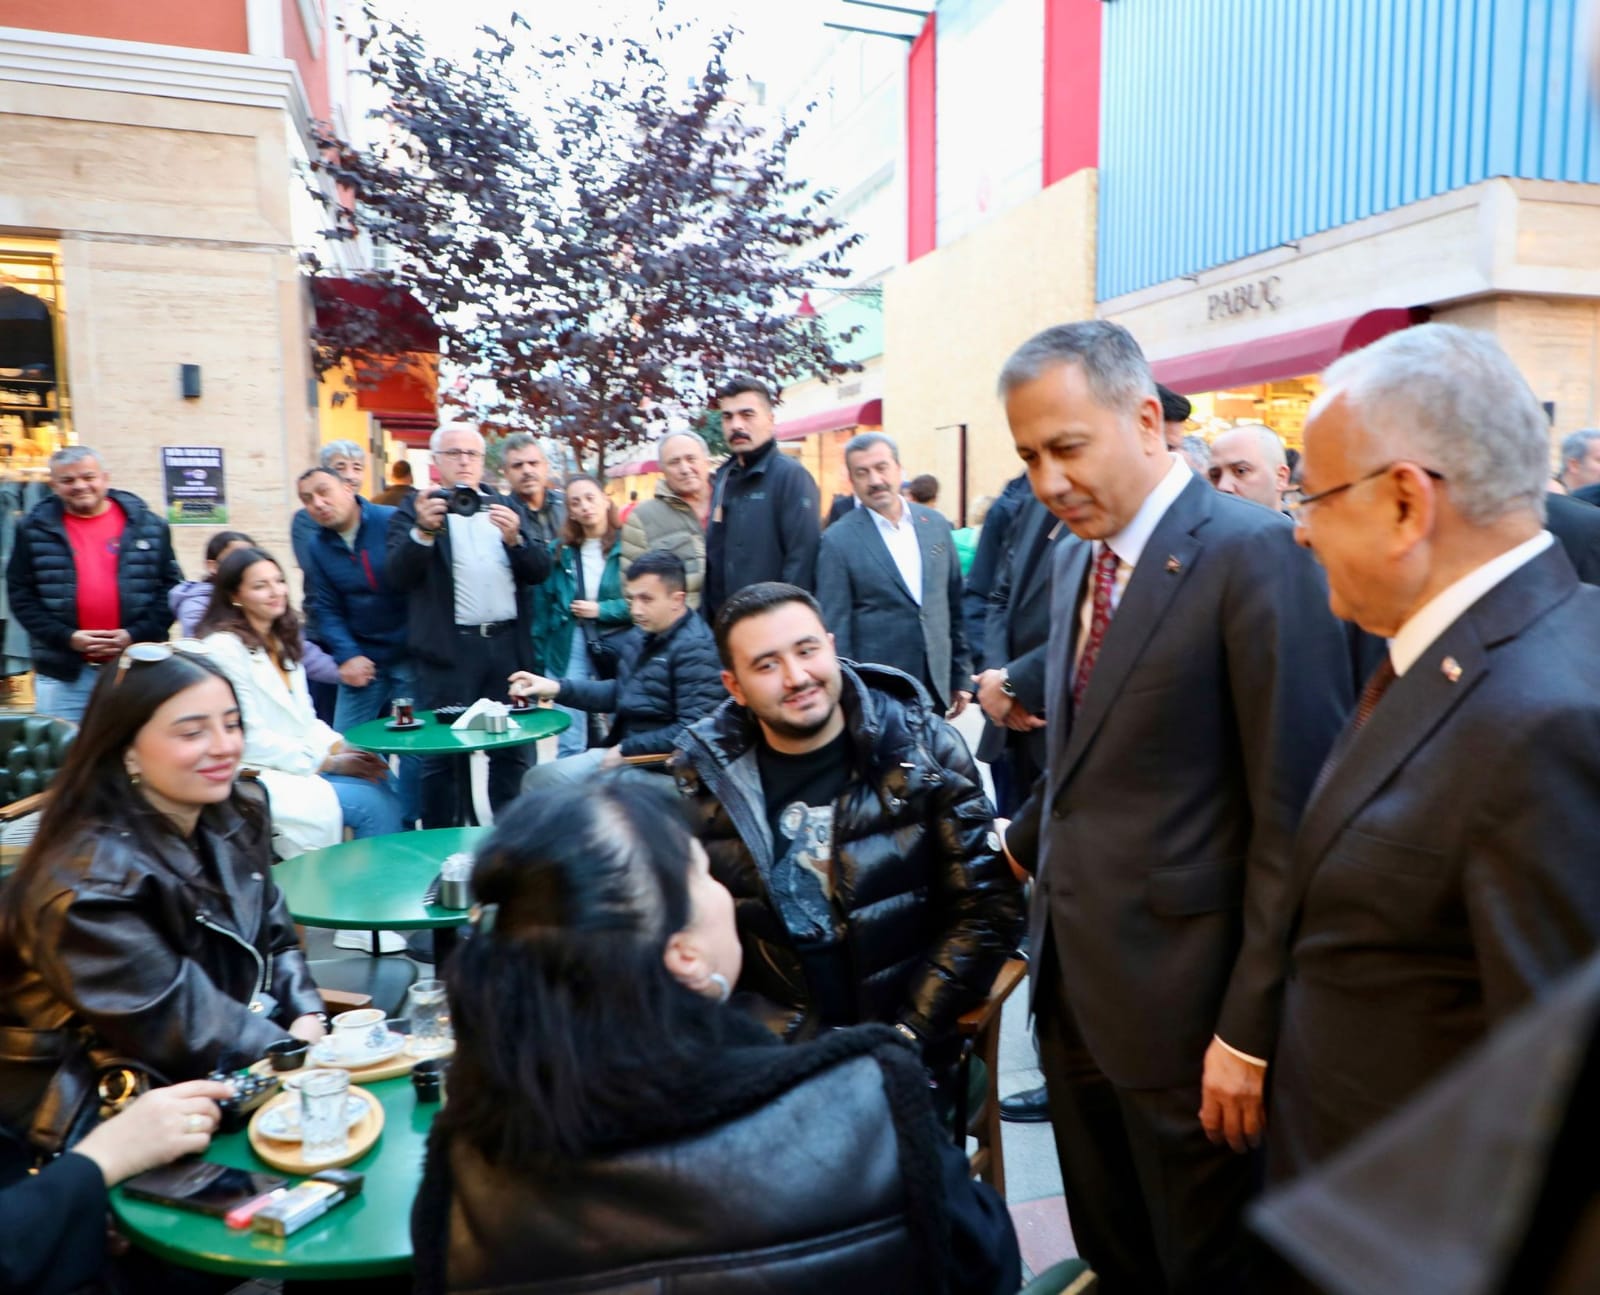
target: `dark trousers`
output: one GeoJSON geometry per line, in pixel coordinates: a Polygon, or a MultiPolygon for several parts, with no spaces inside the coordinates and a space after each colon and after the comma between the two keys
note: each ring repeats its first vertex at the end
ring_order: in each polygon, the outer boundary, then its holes
{"type": "MultiPolygon", "coordinates": [[[[416,664],[416,695],[418,705],[425,710],[448,705],[468,705],[481,698],[509,701],[508,677],[519,668],[517,630],[514,626],[488,639],[474,634],[457,634],[457,661],[447,668],[418,660],[416,664]]],[[[420,777],[423,827],[428,828],[456,826],[462,824],[461,788],[469,786],[465,756],[423,758],[420,777]]],[[[488,789],[491,808],[496,813],[518,795],[530,757],[528,746],[508,748],[490,753],[488,789]]]]}
{"type": "Polygon", "coordinates": [[[1072,1231],[1082,1257],[1095,1269],[1104,1295],[1227,1295],[1247,1289],[1249,1247],[1242,1222],[1243,1209],[1260,1188],[1261,1153],[1241,1155],[1209,1143],[1200,1124],[1199,1057],[1193,1084],[1173,1089],[1140,1090],[1117,1087],[1101,1072],[1077,1031],[1062,988],[1060,971],[1047,938],[1041,961],[1035,1026],[1072,1231]]]}

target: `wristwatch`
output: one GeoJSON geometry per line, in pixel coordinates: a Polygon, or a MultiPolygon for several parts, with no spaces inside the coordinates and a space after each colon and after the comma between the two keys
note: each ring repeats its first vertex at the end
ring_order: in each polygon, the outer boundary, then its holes
{"type": "Polygon", "coordinates": [[[1008,698],[1015,699],[1017,695],[1013,686],[1010,681],[1008,670],[1002,668],[1000,672],[1000,680],[999,687],[1001,692],[1008,698]]]}
{"type": "Polygon", "coordinates": [[[914,1046],[920,1047],[921,1041],[915,1031],[909,1026],[903,1022],[898,1022],[892,1027],[914,1046]]]}

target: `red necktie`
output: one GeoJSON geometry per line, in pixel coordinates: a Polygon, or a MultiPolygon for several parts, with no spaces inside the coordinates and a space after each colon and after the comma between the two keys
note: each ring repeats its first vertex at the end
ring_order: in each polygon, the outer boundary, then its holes
{"type": "Polygon", "coordinates": [[[1072,692],[1072,702],[1074,714],[1080,710],[1085,693],[1112,616],[1112,598],[1119,562],[1117,555],[1107,545],[1103,545],[1092,572],[1092,612],[1088,636],[1079,660],[1072,692]]]}
{"type": "Polygon", "coordinates": [[[1348,750],[1351,741],[1370,719],[1380,699],[1397,677],[1390,657],[1386,652],[1364,687],[1348,729],[1336,742],[1325,761],[1314,784],[1311,794],[1313,798],[1319,793],[1348,750]]]}

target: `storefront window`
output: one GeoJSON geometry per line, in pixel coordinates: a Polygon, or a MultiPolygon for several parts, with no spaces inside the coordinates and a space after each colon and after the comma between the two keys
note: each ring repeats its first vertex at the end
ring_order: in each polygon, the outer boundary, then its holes
{"type": "Polygon", "coordinates": [[[1208,442],[1233,427],[1248,424],[1264,424],[1276,432],[1288,448],[1301,449],[1305,424],[1311,404],[1322,389],[1320,379],[1315,375],[1256,385],[1242,386],[1222,391],[1192,395],[1192,421],[1198,431],[1208,442]]]}
{"type": "Polygon", "coordinates": [[[0,469],[43,468],[51,453],[68,443],[71,428],[70,405],[67,390],[59,256],[54,245],[40,240],[0,241],[0,469]]]}

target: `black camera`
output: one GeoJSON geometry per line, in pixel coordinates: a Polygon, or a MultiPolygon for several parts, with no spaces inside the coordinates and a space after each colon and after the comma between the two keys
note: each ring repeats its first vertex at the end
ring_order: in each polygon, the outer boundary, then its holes
{"type": "Polygon", "coordinates": [[[472,517],[492,503],[492,496],[478,488],[463,483],[448,489],[438,489],[431,492],[431,497],[444,499],[447,504],[447,513],[464,517],[472,517]]]}

